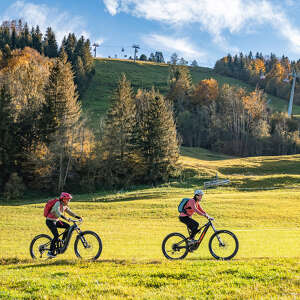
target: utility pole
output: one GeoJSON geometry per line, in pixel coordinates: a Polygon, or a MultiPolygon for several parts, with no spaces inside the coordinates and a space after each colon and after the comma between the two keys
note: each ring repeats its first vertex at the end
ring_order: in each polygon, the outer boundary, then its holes
{"type": "Polygon", "coordinates": [[[288,74],[293,77],[291,78],[293,79],[292,84],[290,96],[288,110],[288,117],[291,117],[292,113],[293,100],[295,87],[296,79],[297,77],[300,78],[300,74],[298,73],[293,69],[292,73],[288,74]]]}
{"type": "Polygon", "coordinates": [[[94,57],[96,57],[96,48],[100,46],[99,45],[98,43],[94,43],[92,46],[94,47],[94,57]]]}
{"type": "Polygon", "coordinates": [[[139,51],[136,49],[140,49],[139,45],[134,44],[134,45],[131,47],[135,49],[134,54],[134,63],[136,60],[136,53],[139,51]]]}

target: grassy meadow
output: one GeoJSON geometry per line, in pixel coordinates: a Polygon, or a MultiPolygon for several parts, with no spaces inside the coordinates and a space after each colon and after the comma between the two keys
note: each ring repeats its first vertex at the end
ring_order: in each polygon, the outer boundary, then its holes
{"type": "MultiPolygon", "coordinates": [[[[29,245],[32,238],[39,233],[49,233],[43,215],[43,207],[46,199],[29,199],[21,201],[1,202],[0,215],[0,298],[5,299],[202,299],[300,299],[300,190],[299,186],[300,155],[273,157],[238,158],[212,153],[202,149],[183,148],[180,161],[185,170],[183,179],[155,187],[142,187],[132,189],[81,195],[75,195],[69,207],[84,218],[82,230],[95,230],[102,238],[103,248],[101,256],[96,262],[88,262],[77,260],[73,248],[74,235],[66,253],[52,260],[42,261],[32,261],[29,254],[29,245]],[[182,261],[167,261],[162,254],[161,247],[162,240],[168,233],[176,231],[186,234],[186,228],[178,220],[177,206],[182,197],[192,196],[194,189],[202,186],[204,180],[213,177],[217,173],[220,178],[228,178],[232,181],[230,185],[206,191],[202,206],[214,218],[217,229],[227,229],[233,231],[239,239],[240,248],[235,258],[230,261],[216,261],[209,253],[208,242],[212,229],[208,233],[199,249],[190,254],[182,261]]],[[[194,216],[201,224],[206,219],[194,216]]]]}
{"type": "MultiPolygon", "coordinates": [[[[119,80],[122,73],[125,73],[135,91],[140,88],[149,89],[153,86],[163,94],[166,94],[168,90],[168,84],[167,86],[169,68],[167,64],[162,64],[138,61],[135,64],[133,61],[113,59],[95,59],[95,75],[92,80],[88,89],[83,96],[82,102],[84,110],[87,114],[90,121],[91,126],[97,127],[97,120],[105,113],[109,106],[110,100],[113,92],[116,88],[119,80]]],[[[195,68],[190,68],[193,83],[195,84],[204,79],[214,78],[218,81],[219,85],[228,84],[242,87],[249,91],[255,90],[252,86],[233,78],[219,75],[209,68],[199,67],[195,68]]],[[[269,95],[267,95],[267,99],[271,108],[276,111],[283,111],[287,112],[288,106],[288,102],[280,98],[269,95]]],[[[300,115],[300,106],[293,105],[293,114],[300,115]]]]}

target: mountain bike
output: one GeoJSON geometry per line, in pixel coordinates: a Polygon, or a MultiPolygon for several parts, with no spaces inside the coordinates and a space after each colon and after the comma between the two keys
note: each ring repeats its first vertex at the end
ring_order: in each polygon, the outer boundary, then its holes
{"type": "MultiPolygon", "coordinates": [[[[77,233],[77,236],[74,243],[74,250],[77,257],[88,260],[96,260],[100,255],[102,251],[102,242],[99,236],[95,232],[91,231],[81,231],[77,224],[82,222],[82,220],[69,220],[74,223],[70,227],[60,234],[58,239],[55,245],[54,253],[55,255],[62,254],[66,251],[69,245],[72,236],[74,231],[77,233]],[[66,233],[66,238],[64,239],[61,237],[66,233]]],[[[50,247],[52,239],[49,235],[44,234],[40,234],[33,238],[30,245],[30,254],[33,259],[48,259],[47,253],[50,251],[50,247]]]]}
{"type": "MultiPolygon", "coordinates": [[[[196,242],[191,242],[189,238],[180,233],[171,233],[165,237],[162,243],[162,251],[164,255],[167,259],[176,260],[182,259],[186,257],[190,251],[192,252],[198,249],[206,234],[211,226],[214,232],[210,238],[209,243],[209,251],[213,257],[219,260],[229,260],[233,258],[238,252],[239,244],[238,240],[234,233],[227,230],[217,230],[210,219],[205,225],[198,229],[196,236],[199,235],[199,238],[194,241],[196,242]]],[[[189,235],[192,232],[188,229],[189,235]]]]}

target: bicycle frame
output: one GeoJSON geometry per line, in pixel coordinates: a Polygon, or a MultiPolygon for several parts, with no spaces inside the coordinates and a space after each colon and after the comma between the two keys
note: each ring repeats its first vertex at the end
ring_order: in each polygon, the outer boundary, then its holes
{"type": "MultiPolygon", "coordinates": [[[[200,228],[198,229],[196,234],[200,233],[202,231],[202,232],[199,238],[196,243],[197,244],[197,248],[199,247],[207,232],[210,226],[214,230],[212,231],[217,232],[216,228],[215,227],[211,221],[210,219],[207,223],[200,228]],[[203,229],[203,231],[201,230],[203,229]]],[[[217,236],[218,239],[221,244],[223,244],[222,241],[221,241],[219,236],[217,236]]]]}
{"type": "MultiPolygon", "coordinates": [[[[65,239],[63,247],[59,247],[59,239],[57,243],[59,254],[63,254],[67,249],[69,245],[71,238],[73,234],[74,230],[76,230],[77,234],[80,234],[81,231],[77,224],[72,220],[75,223],[67,229],[68,233],[66,239],[65,239]]],[[[64,235],[65,231],[61,233],[58,238],[59,238],[64,235]]]]}

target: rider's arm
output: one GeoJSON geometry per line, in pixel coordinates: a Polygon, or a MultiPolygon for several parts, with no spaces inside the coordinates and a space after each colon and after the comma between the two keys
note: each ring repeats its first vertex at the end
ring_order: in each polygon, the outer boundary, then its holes
{"type": "Polygon", "coordinates": [[[65,210],[66,213],[73,217],[78,218],[76,219],[81,219],[81,217],[80,217],[74,213],[69,209],[69,208],[68,206],[65,210]]]}
{"type": "Polygon", "coordinates": [[[196,203],[196,201],[194,201],[194,205],[193,207],[194,211],[198,214],[206,217],[208,216],[206,212],[200,207],[199,203],[196,203]]]}

